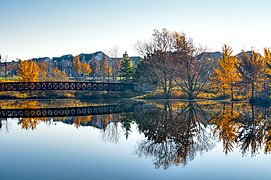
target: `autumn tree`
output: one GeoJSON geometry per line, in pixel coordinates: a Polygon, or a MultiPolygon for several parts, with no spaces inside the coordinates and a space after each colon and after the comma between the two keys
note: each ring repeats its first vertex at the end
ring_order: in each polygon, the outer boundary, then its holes
{"type": "Polygon", "coordinates": [[[269,48],[264,48],[264,60],[267,65],[267,70],[266,71],[269,76],[271,76],[271,52],[269,48]]]}
{"type": "Polygon", "coordinates": [[[255,89],[258,88],[260,89],[263,78],[264,66],[263,61],[260,55],[253,50],[252,50],[250,54],[244,51],[243,50],[240,59],[240,65],[238,68],[238,69],[241,74],[243,84],[251,89],[251,100],[253,100],[255,96],[255,89]]]}
{"type": "Polygon", "coordinates": [[[127,53],[126,51],[124,55],[123,53],[123,57],[120,67],[120,80],[123,81],[132,81],[133,77],[133,71],[132,62],[128,54],[127,53]]]}
{"type": "Polygon", "coordinates": [[[49,75],[48,71],[48,67],[46,62],[43,61],[38,64],[39,68],[39,81],[45,81],[48,77],[48,73],[49,75]]]}
{"type": "Polygon", "coordinates": [[[74,57],[72,64],[73,69],[77,77],[78,77],[78,75],[81,71],[81,64],[79,56],[78,55],[74,57]]]}
{"type": "Polygon", "coordinates": [[[234,90],[234,88],[236,84],[240,79],[240,76],[237,70],[238,64],[238,60],[236,56],[232,56],[232,48],[226,45],[223,46],[222,54],[222,58],[219,58],[218,61],[218,68],[215,68],[213,77],[211,79],[213,84],[218,87],[221,91],[227,94],[230,93],[231,95],[231,100],[233,100],[234,90]]]}
{"type": "Polygon", "coordinates": [[[266,98],[269,98],[269,94],[268,92],[270,84],[271,74],[271,52],[269,48],[265,48],[264,51],[264,56],[263,61],[264,59],[264,63],[265,67],[264,65],[265,76],[264,81],[265,79],[264,83],[265,95],[266,98]]]}
{"type": "Polygon", "coordinates": [[[64,71],[59,70],[59,68],[58,67],[54,67],[52,73],[53,80],[60,81],[67,81],[68,79],[68,77],[64,71]]]}
{"type": "Polygon", "coordinates": [[[21,77],[23,81],[28,82],[36,82],[38,81],[39,73],[39,69],[38,65],[33,61],[31,60],[28,60],[24,61],[20,61],[18,65],[18,73],[21,77]]]}
{"type": "Polygon", "coordinates": [[[173,76],[175,83],[187,94],[189,101],[197,97],[198,93],[202,91],[209,78],[213,61],[211,60],[199,59],[196,57],[206,49],[202,47],[196,47],[194,44],[192,39],[185,36],[185,34],[174,32],[173,35],[175,52],[174,57],[176,58],[176,62],[172,61],[172,65],[175,69],[175,75],[173,76]]]}
{"type": "Polygon", "coordinates": [[[172,55],[173,47],[173,40],[172,33],[166,29],[161,29],[163,31],[155,30],[150,41],[146,41],[142,42],[138,41],[136,47],[137,51],[144,57],[137,69],[136,73],[141,82],[145,82],[157,85],[162,88],[164,97],[166,98],[170,98],[172,92],[173,84],[173,76],[175,68],[174,63],[175,60],[172,55]]]}
{"type": "Polygon", "coordinates": [[[102,54],[102,59],[100,65],[100,74],[103,82],[104,80],[105,82],[105,79],[107,76],[109,81],[109,76],[112,72],[112,68],[110,67],[107,59],[105,55],[106,54],[102,54]]]}
{"type": "Polygon", "coordinates": [[[96,77],[100,70],[99,64],[95,57],[93,56],[94,57],[90,60],[89,65],[90,63],[90,67],[92,71],[93,78],[96,79],[96,77]]]}
{"type": "Polygon", "coordinates": [[[85,81],[86,80],[86,76],[90,74],[92,71],[89,65],[85,62],[84,63],[83,62],[81,67],[82,69],[81,70],[85,77],[85,81]]]}

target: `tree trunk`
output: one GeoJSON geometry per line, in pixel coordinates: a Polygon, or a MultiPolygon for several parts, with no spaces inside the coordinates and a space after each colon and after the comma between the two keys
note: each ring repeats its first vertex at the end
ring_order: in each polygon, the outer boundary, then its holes
{"type": "Polygon", "coordinates": [[[233,88],[232,86],[231,88],[231,101],[233,101],[234,100],[233,95],[234,95],[233,88]]]}
{"type": "Polygon", "coordinates": [[[251,100],[255,99],[254,98],[254,94],[255,89],[254,85],[255,86],[253,81],[252,86],[252,93],[251,100]]]}
{"type": "Polygon", "coordinates": [[[189,92],[188,95],[188,97],[189,95],[188,100],[193,100],[194,99],[194,95],[193,92],[189,92]]]}
{"type": "Polygon", "coordinates": [[[170,98],[168,93],[167,89],[164,88],[164,97],[165,99],[169,99],[170,98]]]}

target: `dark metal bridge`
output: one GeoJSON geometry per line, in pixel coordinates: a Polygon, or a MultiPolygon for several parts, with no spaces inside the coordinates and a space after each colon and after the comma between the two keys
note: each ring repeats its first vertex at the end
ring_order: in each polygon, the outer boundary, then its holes
{"type": "Polygon", "coordinates": [[[0,83],[0,92],[3,91],[20,91],[47,90],[81,90],[102,91],[127,91],[125,90],[137,91],[138,89],[137,85],[136,84],[128,83],[120,83],[100,82],[3,82],[5,83],[0,83]]]}
{"type": "Polygon", "coordinates": [[[107,114],[112,114],[128,112],[141,111],[146,108],[145,107],[142,103],[136,103],[138,104],[126,105],[108,105],[100,106],[78,107],[57,108],[53,108],[27,109],[0,109],[0,118],[4,118],[33,117],[55,117],[76,116],[94,115],[107,114]]]}

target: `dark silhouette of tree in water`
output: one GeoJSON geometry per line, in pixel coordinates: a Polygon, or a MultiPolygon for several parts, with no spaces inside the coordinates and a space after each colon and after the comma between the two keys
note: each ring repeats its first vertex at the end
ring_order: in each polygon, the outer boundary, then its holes
{"type": "Polygon", "coordinates": [[[129,135],[131,132],[131,124],[135,122],[134,121],[133,114],[131,113],[128,113],[124,114],[121,121],[122,127],[124,131],[125,138],[128,139],[129,135]]]}
{"type": "Polygon", "coordinates": [[[199,105],[194,102],[189,102],[189,104],[180,110],[173,110],[171,103],[166,103],[163,110],[153,111],[140,116],[141,117],[138,122],[138,128],[140,132],[144,133],[146,140],[140,142],[136,150],[136,154],[140,157],[145,156],[154,158],[154,163],[156,168],[162,167],[166,169],[174,165],[186,165],[189,161],[193,160],[198,152],[201,153],[208,151],[213,148],[213,144],[210,137],[206,130],[206,126],[208,125],[208,119],[205,111],[201,109],[199,105]]]}
{"type": "Polygon", "coordinates": [[[251,106],[251,110],[247,109],[243,111],[242,115],[239,120],[241,123],[236,141],[240,147],[242,154],[246,154],[250,151],[251,151],[251,155],[255,155],[263,145],[265,132],[265,120],[263,117],[263,109],[257,108],[257,112],[256,113],[255,108],[252,104],[251,106]]]}

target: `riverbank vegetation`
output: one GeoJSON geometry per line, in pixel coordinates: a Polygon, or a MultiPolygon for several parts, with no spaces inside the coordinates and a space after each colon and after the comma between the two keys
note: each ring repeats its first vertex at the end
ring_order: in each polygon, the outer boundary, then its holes
{"type": "Polygon", "coordinates": [[[136,72],[136,82],[140,83],[144,82],[150,84],[156,85],[157,89],[145,97],[150,98],[180,98],[184,97],[190,100],[198,98],[217,99],[242,100],[248,100],[253,101],[257,99],[268,99],[270,95],[269,88],[270,90],[271,60],[270,49],[265,48],[263,56],[253,49],[247,53],[243,50],[240,54],[234,55],[231,47],[227,45],[223,45],[221,56],[216,59],[213,59],[202,55],[206,49],[195,45],[192,39],[187,37],[184,33],[172,32],[164,29],[161,31],[155,30],[150,41],[138,42],[136,47],[139,52],[144,56],[143,60],[139,65],[136,72]]]}
{"type": "Polygon", "coordinates": [[[163,29],[160,31],[155,29],[150,40],[137,41],[135,48],[142,57],[138,63],[134,65],[126,51],[118,66],[116,60],[116,53],[114,53],[114,60],[110,61],[103,54],[99,63],[94,57],[88,64],[78,56],[75,56],[70,66],[74,73],[73,77],[68,77],[65,71],[51,65],[43,61],[37,62],[33,60],[19,61],[17,69],[18,78],[6,80],[9,81],[22,81],[26,82],[49,81],[86,81],[91,73],[92,81],[112,82],[116,82],[120,81],[130,83],[137,83],[141,88],[141,93],[135,92],[98,92],[60,91],[28,92],[1,92],[0,96],[4,98],[82,98],[112,98],[133,97],[157,99],[170,99],[172,98],[193,100],[194,99],[225,99],[233,101],[240,100],[245,100],[253,102],[259,102],[268,100],[270,96],[271,76],[271,53],[269,48],[264,49],[263,56],[254,49],[247,52],[243,51],[235,56],[232,48],[227,45],[223,45],[222,52],[215,57],[211,57],[203,46],[196,46],[192,39],[188,37],[183,33],[163,29]]]}

